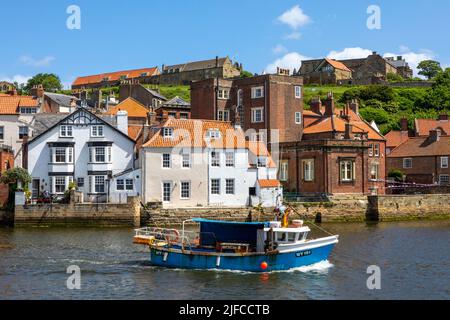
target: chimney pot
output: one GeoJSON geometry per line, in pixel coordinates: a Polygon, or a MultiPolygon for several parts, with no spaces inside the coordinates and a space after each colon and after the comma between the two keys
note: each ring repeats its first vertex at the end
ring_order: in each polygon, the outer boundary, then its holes
{"type": "Polygon", "coordinates": [[[328,116],[332,116],[334,113],[335,106],[334,105],[334,100],[332,92],[330,92],[329,91],[327,100],[325,102],[325,115],[328,116]]]}
{"type": "Polygon", "coordinates": [[[349,123],[346,123],[345,126],[345,132],[344,139],[349,140],[353,139],[352,131],[353,125],[349,123]]]}
{"type": "Polygon", "coordinates": [[[125,111],[121,110],[117,112],[116,117],[116,123],[117,129],[124,133],[124,134],[128,135],[128,115],[127,111],[125,111]]]}
{"type": "Polygon", "coordinates": [[[313,99],[312,98],[311,105],[311,111],[317,114],[321,115],[321,108],[322,104],[320,98],[321,97],[317,97],[313,99]]]}

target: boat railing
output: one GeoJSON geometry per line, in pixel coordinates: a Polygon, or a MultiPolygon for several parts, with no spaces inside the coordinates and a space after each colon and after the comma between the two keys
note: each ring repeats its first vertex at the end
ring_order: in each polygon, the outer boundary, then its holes
{"type": "MultiPolygon", "coordinates": [[[[188,247],[190,251],[191,250],[199,245],[202,233],[195,231],[190,231],[184,230],[181,232],[176,229],[172,229],[155,227],[144,227],[146,228],[135,229],[135,237],[149,239],[149,244],[159,242],[169,246],[179,246],[183,249],[188,247]]],[[[215,240],[215,235],[212,233],[208,233],[208,236],[212,236],[215,240]]]]}

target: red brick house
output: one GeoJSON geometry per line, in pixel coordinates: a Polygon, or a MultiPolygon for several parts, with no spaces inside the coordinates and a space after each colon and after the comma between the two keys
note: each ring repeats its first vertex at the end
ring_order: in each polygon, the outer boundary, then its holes
{"type": "Polygon", "coordinates": [[[191,118],[196,119],[203,119],[229,121],[239,124],[247,133],[250,140],[256,140],[267,141],[270,149],[271,143],[280,142],[297,141],[301,139],[302,132],[303,92],[303,82],[302,78],[283,75],[263,75],[242,79],[209,79],[191,83],[191,118]],[[279,137],[268,136],[267,132],[275,133],[278,128],[279,137]]]}
{"type": "Polygon", "coordinates": [[[311,111],[304,111],[304,127],[302,140],[284,144],[280,147],[281,155],[279,177],[284,186],[285,190],[298,192],[304,194],[364,194],[373,193],[384,194],[385,166],[385,138],[359,116],[358,103],[354,101],[342,110],[335,109],[333,96],[329,94],[328,98],[324,103],[324,108],[319,98],[312,101],[311,111]]]}
{"type": "MultiPolygon", "coordinates": [[[[0,145],[0,175],[7,170],[13,167],[14,167],[14,153],[11,147],[8,146],[0,145]]],[[[9,186],[2,183],[0,183],[0,207],[4,207],[6,204],[8,200],[9,194],[9,186]]]]}
{"type": "Polygon", "coordinates": [[[406,177],[406,182],[412,183],[448,185],[450,182],[450,169],[449,165],[450,149],[450,135],[443,135],[441,129],[432,129],[427,136],[411,137],[396,148],[387,156],[387,166],[388,170],[397,169],[401,171],[406,177]]]}

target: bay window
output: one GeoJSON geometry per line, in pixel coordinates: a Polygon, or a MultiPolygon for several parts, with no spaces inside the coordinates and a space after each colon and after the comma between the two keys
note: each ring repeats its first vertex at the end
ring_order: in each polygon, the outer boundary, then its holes
{"type": "Polygon", "coordinates": [[[93,147],[89,148],[89,162],[92,163],[111,163],[112,159],[112,151],[111,147],[93,147]]]}

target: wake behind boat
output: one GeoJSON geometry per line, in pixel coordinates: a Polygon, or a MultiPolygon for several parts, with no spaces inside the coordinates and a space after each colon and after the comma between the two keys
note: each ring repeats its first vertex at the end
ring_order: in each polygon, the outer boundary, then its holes
{"type": "Polygon", "coordinates": [[[209,269],[257,272],[284,271],[321,262],[327,260],[330,253],[334,246],[338,241],[338,235],[309,240],[308,236],[311,230],[300,220],[294,220],[290,226],[277,221],[267,222],[234,222],[199,219],[185,220],[181,230],[150,227],[135,230],[134,243],[148,245],[150,249],[150,263],[156,266],[185,269],[209,269]],[[198,223],[199,231],[185,231],[185,225],[188,221],[198,223]]]}

